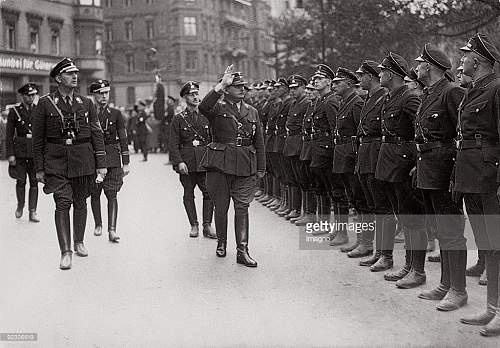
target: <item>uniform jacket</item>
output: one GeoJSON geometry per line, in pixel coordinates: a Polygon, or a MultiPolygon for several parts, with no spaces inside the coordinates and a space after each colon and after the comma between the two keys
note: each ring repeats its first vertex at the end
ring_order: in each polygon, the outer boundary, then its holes
{"type": "Polygon", "coordinates": [[[422,100],[416,115],[416,130],[415,139],[418,144],[428,144],[438,142],[442,142],[446,145],[423,151],[417,153],[417,187],[423,189],[448,189],[456,155],[456,150],[454,140],[456,136],[456,132],[458,112],[458,107],[464,93],[463,88],[453,86],[445,77],[431,86],[425,89],[421,98],[422,100]]]}
{"type": "Polygon", "coordinates": [[[380,139],[382,134],[381,125],[381,110],[386,94],[384,88],[380,88],[375,90],[372,95],[368,95],[364,102],[363,107],[361,111],[360,122],[358,126],[357,134],[360,139],[356,164],[356,171],[360,174],[375,173],[381,144],[381,140],[376,140],[377,136],[380,139]],[[365,140],[370,138],[369,142],[362,142],[362,136],[365,140]]]}
{"type": "Polygon", "coordinates": [[[145,141],[150,132],[149,132],[147,124],[147,120],[150,116],[143,110],[138,113],[136,120],[136,132],[137,136],[140,140],[145,141]]]}
{"type": "Polygon", "coordinates": [[[299,100],[295,100],[293,104],[291,105],[287,119],[286,126],[287,136],[285,142],[283,153],[286,156],[300,156],[302,148],[302,126],[306,112],[310,103],[306,96],[304,96],[299,100]]]}
{"type": "Polygon", "coordinates": [[[337,113],[338,113],[339,106],[337,98],[331,91],[325,95],[319,98],[315,106],[313,113],[313,124],[312,129],[313,135],[313,152],[311,162],[311,167],[322,167],[331,166],[331,162],[333,157],[333,132],[335,129],[337,113]]]}
{"type": "Polygon", "coordinates": [[[408,180],[411,169],[415,166],[416,156],[416,148],[413,141],[415,135],[414,124],[416,112],[420,103],[420,98],[410,92],[406,86],[402,86],[391,94],[387,94],[381,112],[381,119],[382,135],[388,137],[398,137],[402,140],[394,143],[383,142],[381,146],[375,174],[377,179],[392,182],[400,182],[408,180]]]}
{"type": "Polygon", "coordinates": [[[32,105],[30,111],[25,104],[22,103],[15,106],[9,111],[6,128],[6,156],[14,156],[18,158],[33,158],[32,143],[32,122],[35,105],[32,105]]]}
{"type": "Polygon", "coordinates": [[[35,171],[43,171],[47,174],[59,175],[71,178],[95,174],[95,168],[106,168],[106,159],[103,132],[98,119],[95,107],[91,100],[81,95],[74,93],[72,105],[67,105],[60,93],[56,91],[40,98],[33,116],[33,151],[35,171]],[[79,126],[79,131],[75,139],[85,142],[78,144],[68,145],[48,142],[49,139],[64,140],[62,133],[63,126],[61,118],[56,109],[49,100],[49,95],[62,113],[65,119],[69,118],[75,119],[79,126]]]}
{"type": "Polygon", "coordinates": [[[336,122],[336,127],[334,132],[335,140],[333,167],[333,173],[355,173],[355,166],[357,150],[357,130],[363,105],[363,101],[361,97],[354,92],[353,92],[344,99],[340,105],[336,122]]]}
{"type": "Polygon", "coordinates": [[[284,148],[285,142],[287,135],[286,125],[291,105],[293,104],[295,100],[288,96],[284,100],[278,114],[276,121],[276,135],[275,152],[282,154],[284,148]]]}
{"type": "Polygon", "coordinates": [[[175,170],[180,162],[184,162],[187,166],[189,172],[195,172],[206,171],[201,166],[201,161],[206,151],[206,145],[211,142],[211,135],[209,127],[209,120],[199,112],[195,121],[194,111],[187,109],[182,112],[174,116],[172,120],[169,141],[170,158],[175,170]]]}
{"type": "Polygon", "coordinates": [[[277,122],[280,110],[283,105],[283,101],[280,99],[276,99],[272,101],[267,114],[266,135],[265,144],[265,148],[266,152],[276,152],[277,146],[276,147],[277,137],[277,122]]]}
{"type": "MultiPolygon", "coordinates": [[[[500,97],[500,79],[494,74],[489,74],[474,83],[473,87],[466,92],[459,108],[458,125],[458,137],[468,140],[475,140],[475,136],[493,143],[498,142],[499,137],[500,97]]],[[[467,193],[487,193],[496,191],[500,177],[498,173],[498,166],[500,159],[500,145],[481,145],[475,148],[459,149],[457,153],[456,165],[454,173],[455,190],[467,193]]]]}
{"type": "Polygon", "coordinates": [[[107,105],[98,111],[98,118],[102,129],[104,133],[104,137],[106,156],[106,168],[112,168],[121,167],[123,162],[124,165],[129,164],[129,156],[127,134],[125,120],[120,110],[110,107],[107,105]]]}
{"type": "Polygon", "coordinates": [[[312,139],[313,129],[313,113],[315,109],[316,100],[312,100],[308,102],[302,125],[302,146],[300,154],[300,159],[303,161],[311,161],[312,157],[312,149],[314,143],[312,139]]]}
{"type": "Polygon", "coordinates": [[[211,143],[207,145],[207,150],[202,161],[202,166],[210,170],[218,170],[230,175],[243,176],[255,175],[258,171],[265,171],[265,153],[262,127],[258,117],[257,110],[244,102],[242,102],[240,111],[236,106],[225,99],[219,100],[222,94],[212,90],[204,97],[199,106],[200,112],[208,118],[211,127],[213,139],[211,143]],[[237,138],[246,139],[252,143],[248,146],[237,146],[237,138]]]}

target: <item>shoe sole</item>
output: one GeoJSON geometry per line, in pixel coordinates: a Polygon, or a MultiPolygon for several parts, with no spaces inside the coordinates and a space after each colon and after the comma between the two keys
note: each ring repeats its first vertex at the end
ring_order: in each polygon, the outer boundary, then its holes
{"type": "Polygon", "coordinates": [[[237,264],[240,264],[250,268],[256,268],[257,266],[257,264],[253,265],[254,264],[246,264],[246,263],[241,261],[237,261],[237,264]]]}

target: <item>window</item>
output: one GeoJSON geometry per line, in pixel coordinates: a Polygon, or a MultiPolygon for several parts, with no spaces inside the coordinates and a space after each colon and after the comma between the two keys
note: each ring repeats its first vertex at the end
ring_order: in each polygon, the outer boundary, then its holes
{"type": "Polygon", "coordinates": [[[59,29],[52,29],[51,32],[51,54],[56,55],[60,55],[60,33],[59,29]]]}
{"type": "Polygon", "coordinates": [[[208,39],[208,26],[206,21],[203,21],[202,38],[205,41],[209,40],[208,39]]]}
{"type": "Polygon", "coordinates": [[[112,23],[109,23],[105,24],[105,40],[107,41],[111,41],[113,40],[113,36],[112,23]]]}
{"type": "Polygon", "coordinates": [[[196,36],[196,18],[194,17],[184,17],[184,34],[187,36],[196,36]]]}
{"type": "Polygon", "coordinates": [[[127,103],[130,105],[134,105],[136,101],[135,92],[135,87],[133,86],[129,86],[126,91],[127,99],[127,103]]]}
{"type": "Polygon", "coordinates": [[[10,23],[12,24],[7,24],[7,48],[10,49],[16,49],[16,27],[14,23],[10,23]]]}
{"type": "Polygon", "coordinates": [[[147,39],[153,39],[154,35],[154,25],[153,20],[150,20],[146,21],[146,35],[147,39]]]}
{"type": "Polygon", "coordinates": [[[130,73],[134,72],[135,70],[135,60],[133,55],[131,54],[127,54],[126,57],[127,72],[130,73]]]}
{"type": "Polygon", "coordinates": [[[188,70],[195,70],[197,65],[197,51],[188,50],[186,51],[185,52],[186,56],[185,63],[186,61],[185,68],[188,70]]]}
{"type": "Polygon", "coordinates": [[[111,8],[113,5],[113,0],[104,0],[104,6],[107,8],[111,8]]]}
{"type": "Polygon", "coordinates": [[[100,33],[96,33],[95,38],[95,55],[100,56],[102,55],[102,34],[100,33]]]}
{"type": "Polygon", "coordinates": [[[124,7],[130,7],[132,4],[132,0],[123,0],[124,7]]]}
{"type": "Polygon", "coordinates": [[[128,21],[130,22],[125,22],[125,36],[126,40],[133,40],[133,22],[128,21]]]}
{"type": "Polygon", "coordinates": [[[34,26],[30,27],[30,33],[29,37],[30,41],[30,51],[34,53],[38,53],[39,51],[39,28],[37,27],[32,27],[34,26]]]}

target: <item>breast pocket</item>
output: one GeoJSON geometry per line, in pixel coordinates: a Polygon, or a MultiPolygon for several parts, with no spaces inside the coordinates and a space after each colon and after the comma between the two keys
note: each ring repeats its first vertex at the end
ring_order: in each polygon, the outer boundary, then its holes
{"type": "Polygon", "coordinates": [[[468,105],[464,108],[464,112],[467,112],[468,114],[477,115],[481,113],[486,107],[489,101],[487,100],[485,101],[484,101],[470,105],[468,105]]]}
{"type": "Polygon", "coordinates": [[[430,130],[428,131],[438,130],[442,128],[444,123],[444,120],[446,116],[446,111],[437,109],[438,110],[434,110],[427,112],[421,122],[421,126],[425,129],[430,130]]]}

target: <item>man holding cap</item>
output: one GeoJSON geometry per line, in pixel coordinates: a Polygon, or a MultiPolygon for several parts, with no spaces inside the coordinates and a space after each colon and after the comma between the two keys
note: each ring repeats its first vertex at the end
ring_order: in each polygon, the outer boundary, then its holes
{"type": "Polygon", "coordinates": [[[38,92],[36,85],[32,83],[28,83],[17,90],[22,98],[22,102],[12,107],[8,115],[6,130],[6,153],[8,158],[9,166],[16,167],[16,186],[17,208],[15,212],[16,218],[22,218],[25,201],[25,196],[26,176],[28,176],[30,185],[28,199],[29,221],[34,222],[39,222],[36,212],[38,196],[38,186],[33,159],[32,127],[34,111],[35,106],[34,101],[38,92]]]}
{"type": "Polygon", "coordinates": [[[120,238],[116,233],[116,229],[118,209],[117,194],[120,190],[123,184],[123,177],[129,173],[129,155],[125,120],[120,111],[108,105],[109,99],[110,83],[106,80],[98,80],[90,85],[89,91],[94,97],[96,102],[98,119],[103,130],[106,155],[106,160],[107,174],[102,183],[96,183],[91,194],[91,206],[95,223],[94,235],[99,236],[102,234],[102,224],[100,200],[101,194],[103,190],[107,199],[108,223],[108,235],[109,241],[117,243],[120,238]]]}
{"type": "Polygon", "coordinates": [[[416,169],[417,177],[417,187],[422,190],[426,212],[430,217],[435,220],[437,237],[439,241],[441,258],[441,282],[436,288],[422,292],[418,298],[433,300],[440,300],[436,308],[442,311],[448,311],[457,309],[467,303],[466,283],[465,272],[467,260],[466,240],[464,236],[465,221],[461,211],[462,201],[455,203],[449,190],[449,184],[456,154],[455,143],[458,113],[458,107],[464,94],[464,90],[451,84],[444,74],[452,67],[450,59],[437,46],[427,43],[424,47],[420,56],[415,59],[418,63],[416,70],[418,80],[425,84],[422,100],[416,115],[415,126],[415,137],[418,156],[416,169]]]}
{"type": "Polygon", "coordinates": [[[250,267],[257,267],[257,262],[251,258],[248,251],[249,225],[248,209],[257,188],[257,180],[265,175],[265,157],[263,135],[258,115],[257,110],[243,101],[245,82],[240,72],[234,72],[232,65],[227,67],[221,81],[205,97],[199,105],[200,112],[208,118],[212,129],[213,138],[202,161],[202,165],[207,169],[207,189],[215,204],[215,215],[216,231],[218,240],[216,253],[218,257],[226,257],[227,233],[227,214],[231,198],[233,199],[235,216],[234,224],[237,249],[237,263],[250,267]]]}
{"type": "Polygon", "coordinates": [[[500,195],[499,182],[499,169],[500,155],[499,132],[498,124],[500,117],[500,80],[494,72],[494,63],[500,61],[500,54],[498,50],[486,35],[477,34],[468,41],[467,45],[461,48],[463,52],[463,73],[472,78],[472,86],[468,91],[460,105],[458,118],[457,155],[454,176],[454,187],[455,197],[463,193],[466,208],[478,249],[486,250],[485,260],[488,281],[487,286],[487,306],[486,311],[478,315],[468,317],[461,319],[462,323],[474,325],[486,325],[480,332],[484,336],[500,336],[500,282],[498,281],[500,272],[500,234],[498,230],[500,223],[500,207],[498,201],[500,195]]]}
{"type": "Polygon", "coordinates": [[[199,83],[190,81],[183,85],[180,91],[180,96],[186,101],[186,109],[172,118],[170,135],[169,140],[170,160],[175,171],[179,174],[179,178],[184,190],[183,202],[191,228],[190,237],[198,237],[199,233],[199,225],[196,208],[194,190],[196,186],[201,190],[203,197],[203,236],[209,238],[213,239],[217,238],[211,227],[214,205],[208,193],[206,186],[206,169],[200,166],[201,160],[206,150],[206,146],[211,140],[208,118],[199,113],[198,107],[199,103],[199,83]]]}
{"type": "Polygon", "coordinates": [[[44,193],[53,195],[56,207],[55,214],[55,222],[61,254],[60,269],[70,269],[72,264],[72,258],[69,210],[73,204],[73,235],[74,249],[77,255],[83,257],[89,255],[83,243],[87,217],[87,211],[86,200],[90,195],[97,174],[98,178],[103,179],[107,173],[105,148],[103,133],[97,116],[95,107],[91,100],[74,92],[78,84],[78,69],[70,58],[64,58],[51,70],[50,75],[58,84],[58,89],[54,92],[41,97],[34,114],[33,123],[33,147],[34,161],[37,179],[44,184],[44,193]]]}

